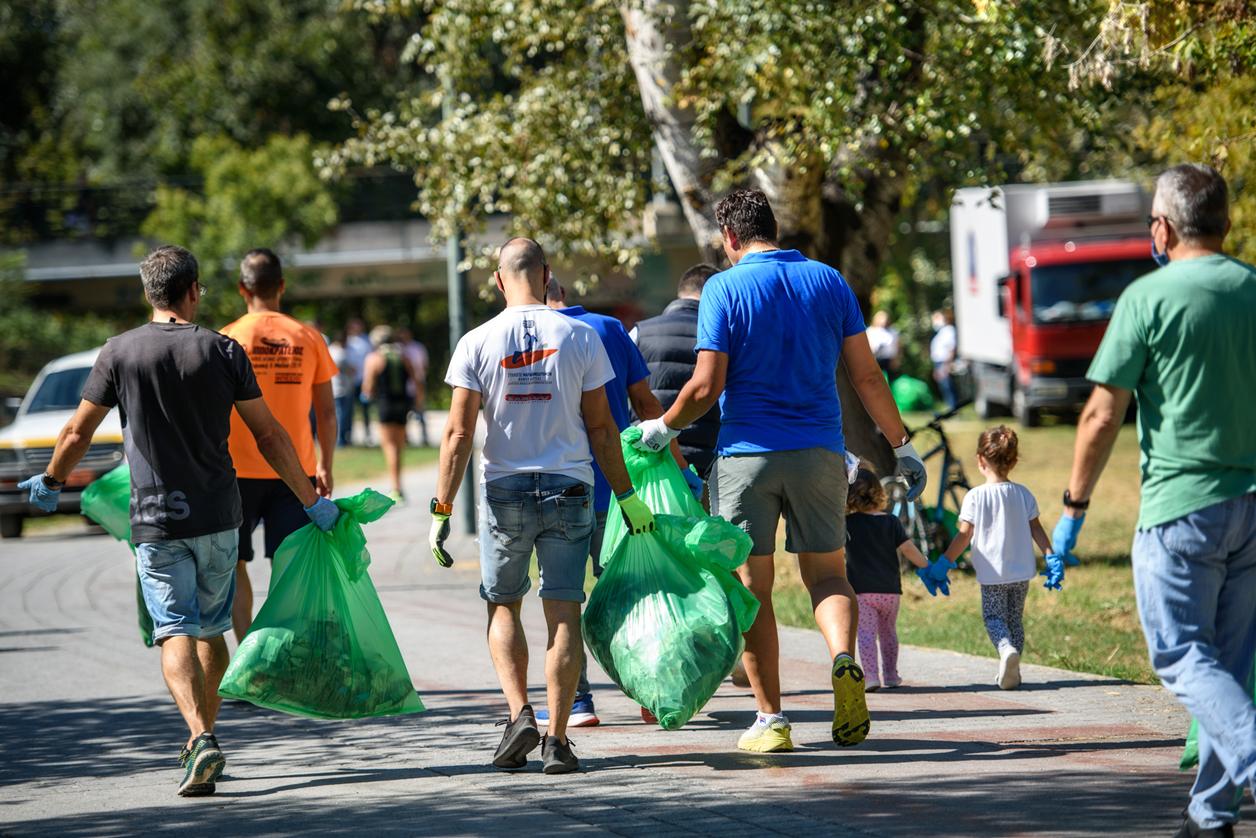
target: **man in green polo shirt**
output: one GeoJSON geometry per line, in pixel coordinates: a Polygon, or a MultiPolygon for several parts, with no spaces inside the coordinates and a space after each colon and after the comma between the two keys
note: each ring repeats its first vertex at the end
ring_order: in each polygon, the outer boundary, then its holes
{"type": "Polygon", "coordinates": [[[1090,496],[1114,444],[1132,395],[1137,395],[1141,466],[1141,506],[1131,557],[1138,605],[1152,663],[1161,679],[1199,722],[1200,764],[1180,836],[1232,835],[1243,790],[1256,780],[1256,711],[1251,700],[1256,652],[1256,424],[1252,389],[1256,382],[1256,268],[1222,254],[1222,242],[1229,229],[1227,186],[1222,176],[1206,165],[1178,165],[1159,176],[1149,222],[1154,256],[1163,267],[1133,283],[1122,295],[1087,377],[1097,385],[1079,421],[1072,473],[1064,497],[1065,511],[1053,538],[1056,552],[1072,552],[1090,496]]]}

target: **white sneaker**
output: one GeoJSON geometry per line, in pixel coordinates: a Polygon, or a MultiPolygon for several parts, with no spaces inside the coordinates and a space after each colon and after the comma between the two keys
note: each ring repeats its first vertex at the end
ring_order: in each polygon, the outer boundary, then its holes
{"type": "Polygon", "coordinates": [[[1019,667],[1020,654],[1012,647],[1004,647],[1001,651],[999,671],[997,683],[1000,689],[1005,690],[1017,689],[1021,682],[1019,667]]]}

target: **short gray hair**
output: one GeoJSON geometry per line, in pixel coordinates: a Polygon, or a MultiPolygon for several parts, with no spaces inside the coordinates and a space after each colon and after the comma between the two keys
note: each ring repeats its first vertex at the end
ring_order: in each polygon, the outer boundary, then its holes
{"type": "Polygon", "coordinates": [[[1174,227],[1179,237],[1185,240],[1193,240],[1222,237],[1226,232],[1228,220],[1228,191],[1224,178],[1212,167],[1202,164],[1182,164],[1169,169],[1158,176],[1152,214],[1165,216],[1174,227]]]}
{"type": "Polygon", "coordinates": [[[140,264],[140,273],[146,298],[156,310],[169,310],[182,299],[199,278],[199,266],[192,253],[180,246],[161,246],[149,254],[140,264]]]}

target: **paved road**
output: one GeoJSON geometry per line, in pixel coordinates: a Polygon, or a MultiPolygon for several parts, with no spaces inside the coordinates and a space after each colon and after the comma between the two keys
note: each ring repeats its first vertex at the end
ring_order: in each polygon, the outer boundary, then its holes
{"type": "MultiPolygon", "coordinates": [[[[176,755],[185,733],[160,680],[157,653],[142,647],[134,624],[133,579],[127,549],[106,537],[73,531],[0,544],[0,833],[78,835],[241,835],[562,833],[637,835],[848,835],[1171,834],[1191,779],[1174,770],[1187,720],[1164,690],[1040,667],[1026,666],[1026,688],[1007,694],[992,688],[992,660],[906,647],[902,664],[908,686],[871,696],[873,736],[859,749],[838,749],[829,741],[830,702],[822,641],[812,632],[785,629],[782,638],[787,709],[795,726],[796,753],[750,756],[732,746],[754,710],[749,692],[726,684],[697,719],[676,733],[646,726],[600,672],[593,674],[602,726],[573,732],[586,772],[569,777],[500,773],[487,766],[504,709],[484,644],[473,544],[458,543],[456,567],[443,572],[427,558],[418,505],[397,509],[371,528],[372,573],[428,712],[404,718],[347,723],[317,722],[232,704],[224,708],[218,734],[229,759],[228,776],[211,799],[177,799],[176,755]]],[[[429,471],[409,475],[411,498],[429,498],[434,475],[429,471]]],[[[544,648],[537,602],[526,606],[532,648],[544,648]]],[[[541,684],[540,661],[532,661],[533,682],[541,684]]]]}

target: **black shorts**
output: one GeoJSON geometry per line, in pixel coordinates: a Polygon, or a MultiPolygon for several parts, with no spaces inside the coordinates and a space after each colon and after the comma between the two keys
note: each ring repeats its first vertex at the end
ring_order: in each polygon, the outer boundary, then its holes
{"type": "Polygon", "coordinates": [[[383,424],[406,425],[409,413],[413,406],[413,402],[379,399],[375,402],[378,415],[378,421],[383,424]]]}
{"type": "Polygon", "coordinates": [[[281,479],[260,479],[238,478],[237,482],[242,502],[243,520],[239,533],[239,560],[248,562],[254,559],[252,533],[260,523],[264,525],[264,549],[266,558],[273,558],[275,551],[285,538],[310,521],[301,503],[281,479]]]}

